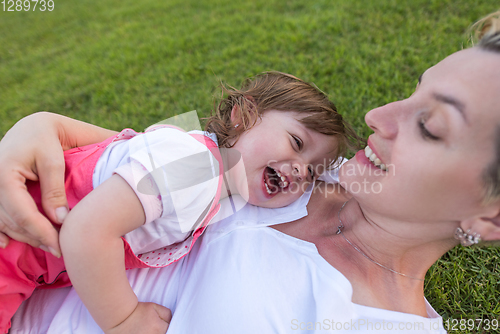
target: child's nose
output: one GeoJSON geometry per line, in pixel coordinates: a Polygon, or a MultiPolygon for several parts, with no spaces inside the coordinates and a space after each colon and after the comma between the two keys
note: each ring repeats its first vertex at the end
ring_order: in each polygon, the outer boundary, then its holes
{"type": "Polygon", "coordinates": [[[307,180],[309,173],[308,169],[308,165],[303,163],[299,164],[298,163],[293,165],[293,174],[297,180],[298,181],[307,180]]]}

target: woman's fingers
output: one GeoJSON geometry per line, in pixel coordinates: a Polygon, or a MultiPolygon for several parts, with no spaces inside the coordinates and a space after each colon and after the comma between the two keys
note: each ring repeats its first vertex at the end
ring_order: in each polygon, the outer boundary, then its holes
{"type": "Polygon", "coordinates": [[[40,213],[31,195],[27,191],[26,180],[37,181],[41,178],[40,188],[42,197],[42,204],[47,215],[53,222],[61,222],[67,212],[67,206],[64,185],[64,155],[59,139],[57,123],[52,120],[55,116],[47,113],[37,113],[24,118],[8,131],[2,139],[0,146],[0,233],[1,231],[0,241],[5,241],[5,236],[24,242],[51,252],[54,256],[60,256],[60,250],[57,231],[49,220],[40,213]]]}
{"type": "Polygon", "coordinates": [[[5,234],[1,232],[0,233],[0,248],[4,248],[8,245],[9,241],[9,237],[5,234]]]}
{"type": "Polygon", "coordinates": [[[50,221],[39,212],[37,207],[31,196],[26,190],[23,177],[17,177],[19,172],[10,170],[11,174],[7,173],[2,173],[0,167],[0,232],[16,240],[27,243],[35,247],[39,247],[50,252],[55,256],[59,257],[61,253],[58,238],[58,233],[50,221]]]}
{"type": "MultiPolygon", "coordinates": [[[[42,198],[42,205],[45,212],[51,221],[62,224],[68,212],[68,207],[64,185],[65,165],[63,152],[60,150],[52,150],[36,157],[36,164],[37,174],[39,179],[42,198]]],[[[59,145],[58,141],[55,145],[59,145]]]]}
{"type": "Polygon", "coordinates": [[[4,233],[0,232],[2,242],[6,241],[5,242],[5,246],[6,246],[11,242],[10,238],[14,239],[18,241],[30,244],[35,247],[40,247],[40,243],[36,240],[34,238],[30,237],[27,236],[26,232],[22,233],[16,232],[12,230],[9,229],[6,225],[2,225],[1,221],[0,223],[1,229],[4,233]]]}
{"type": "MultiPolygon", "coordinates": [[[[40,248],[51,253],[56,257],[60,257],[61,253],[59,245],[58,233],[54,227],[37,209],[35,204],[30,196],[26,193],[27,198],[24,201],[31,201],[34,207],[28,208],[21,206],[16,208],[22,201],[16,201],[12,198],[12,205],[9,207],[9,200],[2,199],[1,202],[12,210],[12,216],[1,207],[0,210],[0,232],[8,236],[13,239],[30,244],[31,246],[40,248]]],[[[25,193],[19,193],[18,196],[12,194],[15,198],[24,197],[25,193]]]]}

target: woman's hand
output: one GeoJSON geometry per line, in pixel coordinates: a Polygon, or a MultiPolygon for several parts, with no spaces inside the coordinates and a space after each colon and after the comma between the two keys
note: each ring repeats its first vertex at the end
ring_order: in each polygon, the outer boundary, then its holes
{"type": "Polygon", "coordinates": [[[9,241],[9,237],[49,251],[56,256],[61,256],[57,231],[46,217],[40,214],[25,185],[26,180],[40,181],[43,208],[48,217],[55,223],[62,223],[68,211],[64,185],[64,164],[63,151],[78,146],[82,146],[103,141],[117,132],[105,129],[59,115],[45,112],[39,112],[23,118],[10,129],[0,142],[0,247],[5,248],[9,241]]]}
{"type": "Polygon", "coordinates": [[[105,332],[107,334],[134,334],[138,333],[159,334],[165,334],[167,330],[172,317],[171,310],[159,304],[151,303],[139,302],[138,305],[131,315],[123,322],[117,326],[105,332]]]}
{"type": "Polygon", "coordinates": [[[60,251],[57,231],[50,222],[38,210],[25,185],[26,180],[40,181],[43,207],[49,218],[55,222],[62,223],[67,212],[67,205],[64,187],[64,163],[63,152],[57,131],[57,126],[51,122],[51,118],[41,113],[28,116],[17,123],[3,138],[0,143],[0,247],[5,248],[9,241],[7,235],[14,239],[51,252],[56,256],[60,256],[60,251]]]}

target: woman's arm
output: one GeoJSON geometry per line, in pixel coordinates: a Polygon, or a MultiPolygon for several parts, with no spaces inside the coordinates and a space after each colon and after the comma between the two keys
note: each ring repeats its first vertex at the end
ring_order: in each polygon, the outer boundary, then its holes
{"type": "Polygon", "coordinates": [[[125,180],[118,175],[114,175],[100,185],[75,206],[68,215],[62,227],[60,234],[60,241],[68,274],[75,289],[98,325],[102,328],[105,333],[135,333],[134,329],[140,328],[139,332],[150,333],[165,333],[169,319],[164,319],[156,309],[165,308],[159,305],[145,309],[143,303],[139,303],[130,285],[125,272],[124,246],[121,236],[143,225],[145,220],[145,214],[141,203],[133,190],[125,180]],[[147,322],[142,316],[144,312],[152,314],[147,322]]]}
{"type": "Polygon", "coordinates": [[[39,112],[23,118],[10,129],[0,142],[0,248],[7,247],[9,237],[52,252],[56,256],[60,256],[60,251],[57,232],[52,225],[38,210],[34,202],[26,189],[25,183],[27,179],[35,181],[40,180],[42,196],[42,204],[47,215],[53,222],[61,223],[67,213],[67,204],[64,187],[64,165],[63,150],[98,142],[102,141],[116,133],[99,127],[63,116],[46,112],[39,112]]]}

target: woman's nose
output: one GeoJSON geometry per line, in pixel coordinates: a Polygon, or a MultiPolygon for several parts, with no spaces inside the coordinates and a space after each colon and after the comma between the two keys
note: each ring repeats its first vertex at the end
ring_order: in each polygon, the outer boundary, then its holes
{"type": "Polygon", "coordinates": [[[382,137],[390,139],[396,137],[398,132],[401,109],[403,101],[396,101],[369,111],[365,116],[365,121],[368,126],[376,133],[382,137]]]}

